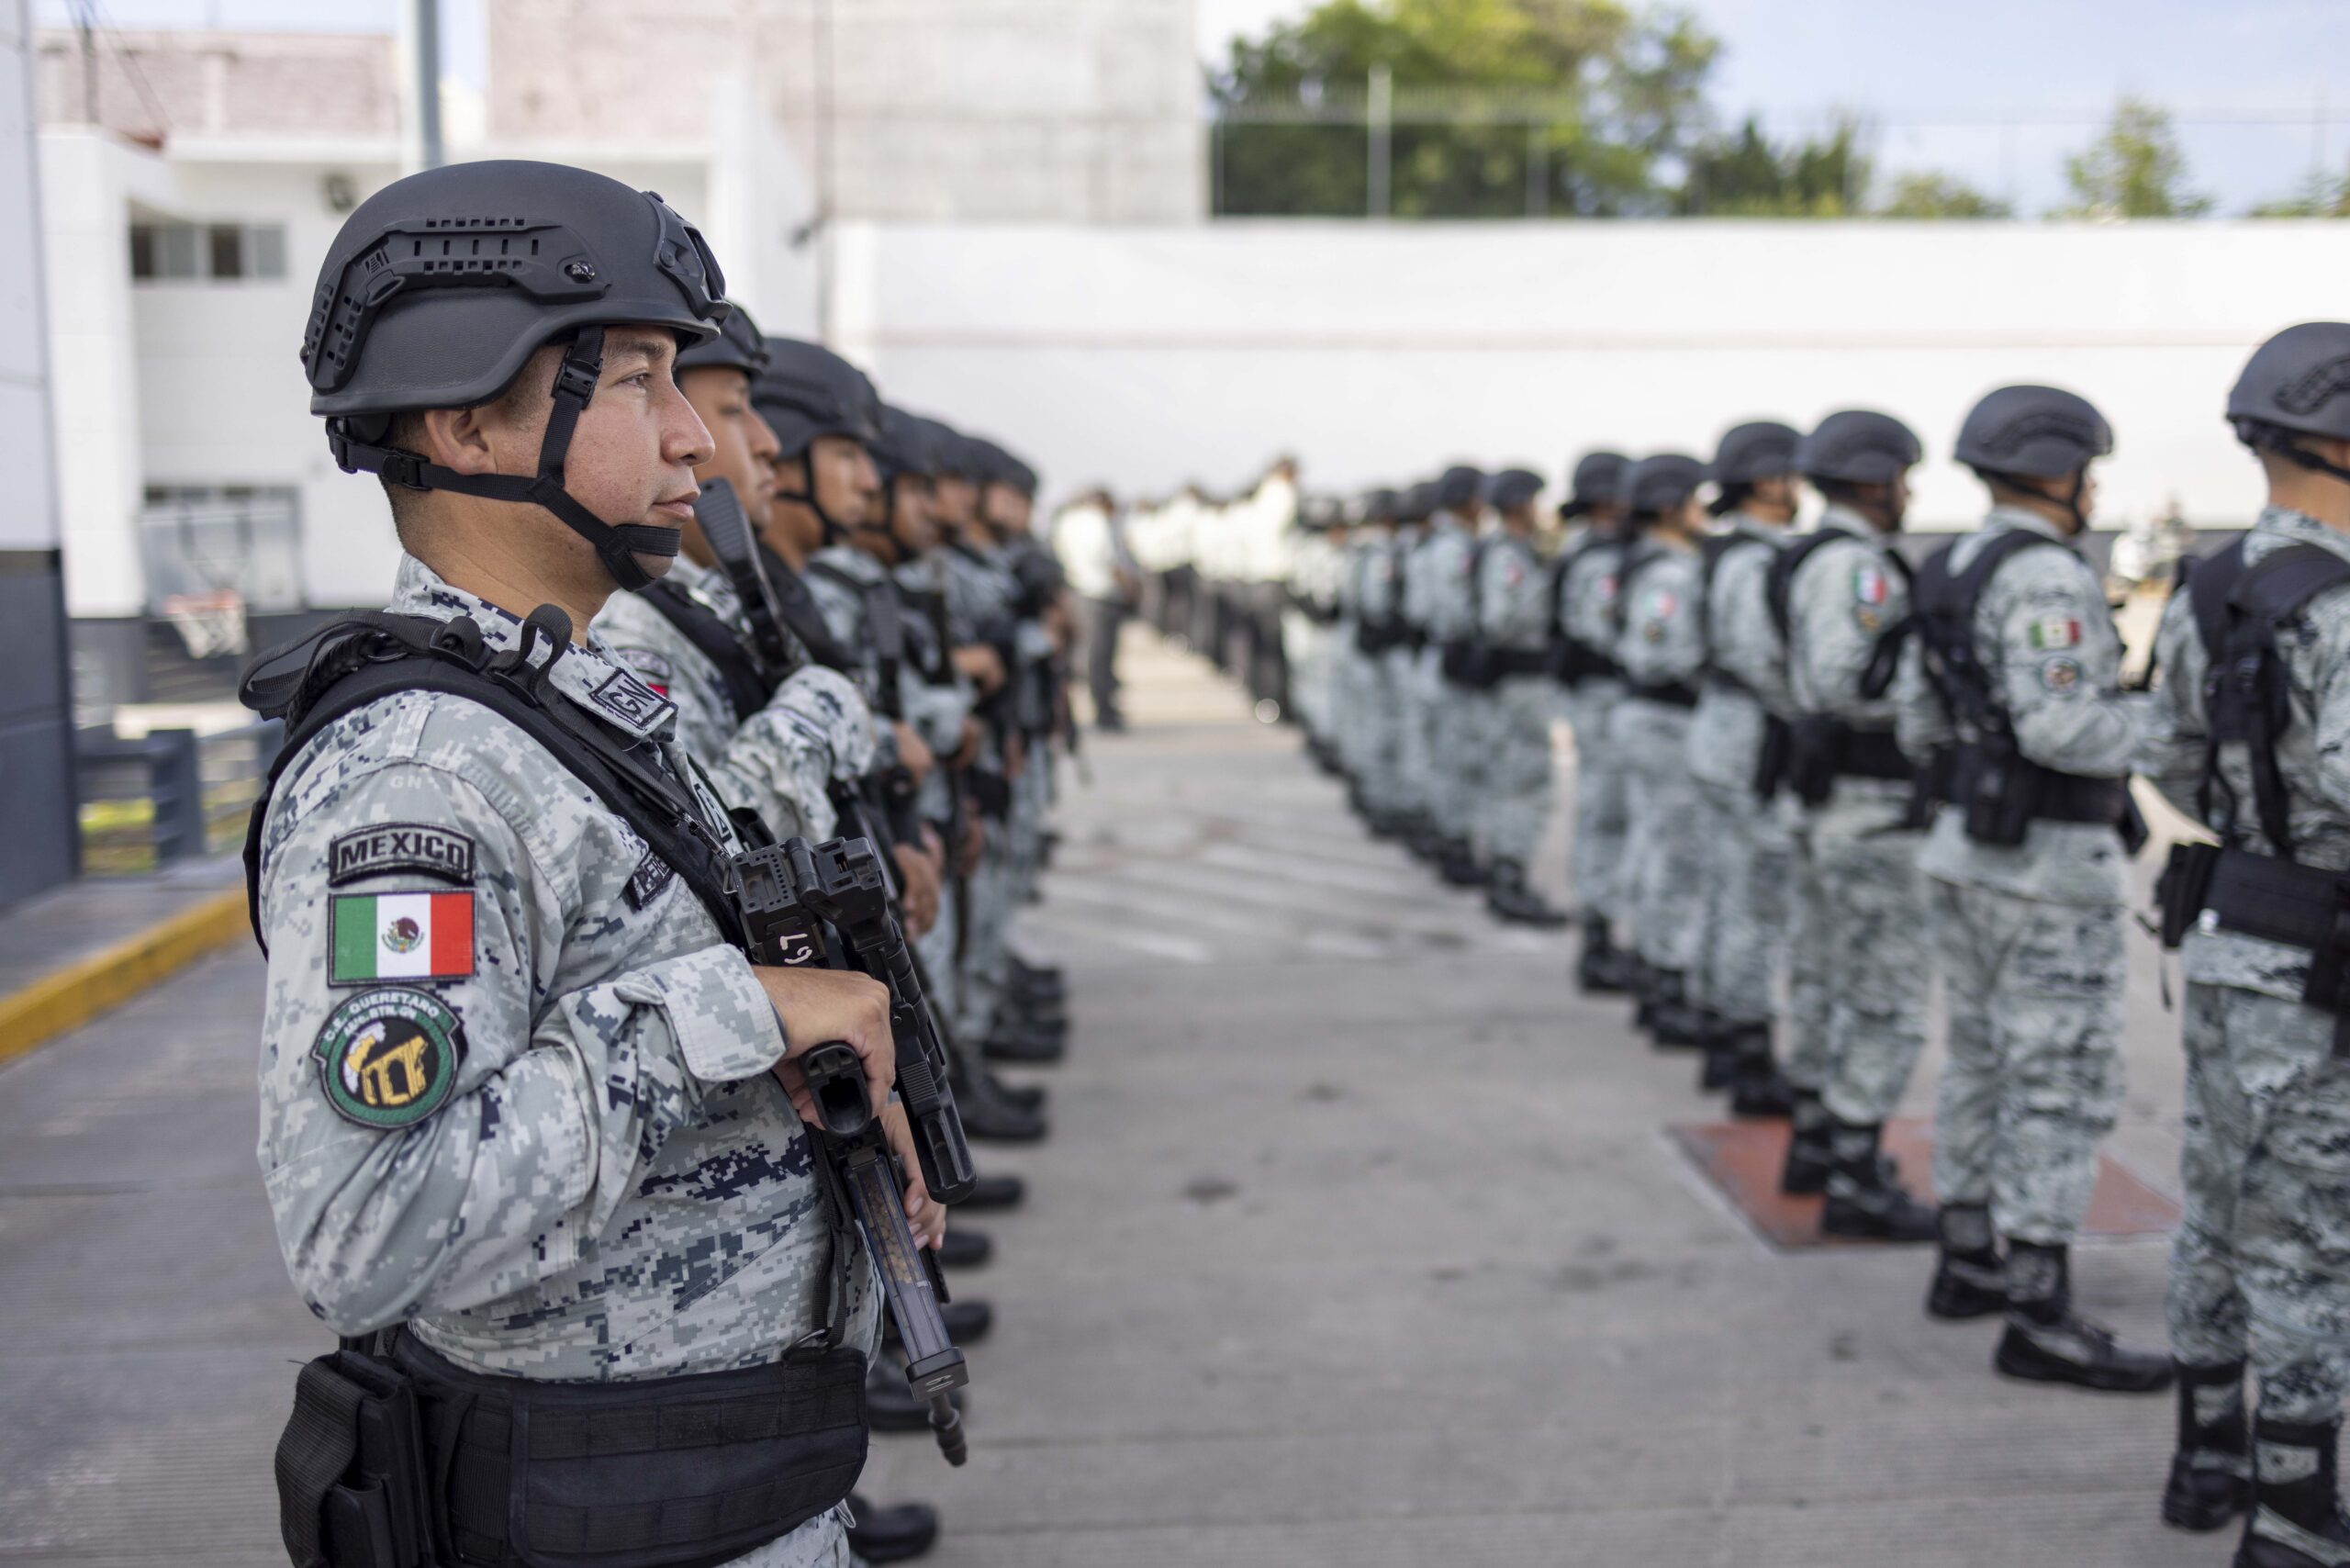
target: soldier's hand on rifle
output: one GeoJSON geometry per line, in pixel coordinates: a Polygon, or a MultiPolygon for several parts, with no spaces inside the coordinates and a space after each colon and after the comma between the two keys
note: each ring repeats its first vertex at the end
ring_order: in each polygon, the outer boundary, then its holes
{"type": "Polygon", "coordinates": [[[910,1125],[902,1106],[894,1101],[885,1107],[881,1118],[885,1137],[899,1164],[904,1182],[904,1206],[908,1223],[918,1248],[936,1249],[942,1244],[946,1226],[946,1206],[931,1200],[923,1180],[910,1125]]]}
{"type": "Polygon", "coordinates": [[[973,682],[982,696],[991,696],[1003,688],[1007,678],[1002,659],[993,646],[980,644],[959,646],[953,651],[952,661],[957,670],[973,682]]]}
{"type": "Polygon", "coordinates": [[[893,858],[899,874],[904,930],[908,937],[920,937],[934,927],[939,912],[940,871],[936,859],[921,847],[902,841],[893,847],[893,858]]]}
{"type": "Polygon", "coordinates": [[[957,770],[968,769],[977,762],[983,738],[983,732],[977,719],[967,716],[964,720],[957,740],[957,747],[949,759],[950,767],[957,770]]]}
{"type": "Polygon", "coordinates": [[[795,1059],[818,1045],[836,1041],[849,1045],[862,1063],[871,1104],[878,1110],[886,1103],[894,1084],[896,1058],[890,1016],[890,992],[882,983],[863,974],[811,968],[753,968],[784,1026],[786,1053],[773,1070],[803,1120],[820,1126],[815,1104],[795,1059]]]}
{"type": "Polygon", "coordinates": [[[902,721],[895,721],[893,724],[899,760],[908,770],[916,785],[921,784],[934,767],[936,761],[934,754],[912,725],[902,721]]]}

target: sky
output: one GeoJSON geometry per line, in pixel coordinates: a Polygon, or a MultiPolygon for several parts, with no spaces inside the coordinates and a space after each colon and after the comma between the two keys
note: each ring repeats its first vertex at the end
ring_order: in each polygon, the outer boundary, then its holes
{"type": "MultiPolygon", "coordinates": [[[[2292,191],[2308,174],[2319,147],[2336,175],[2350,165],[2350,82],[2326,83],[2350,56],[2350,4],[2343,0],[1684,0],[1724,45],[1707,95],[1726,124],[1755,112],[1776,135],[1817,130],[1840,110],[1856,110],[1878,122],[1880,166],[1887,170],[1942,169],[2035,213],[2065,199],[2064,156],[2088,141],[2120,94],[2139,94],[2174,111],[2192,184],[2232,211],[2292,191]],[[2200,123],[2260,118],[2286,123],[2200,123]]],[[[1202,59],[1221,61],[1235,32],[1252,35],[1310,8],[1304,0],[1195,0],[1202,59]]]]}
{"type": "MultiPolygon", "coordinates": [[[[1779,136],[1818,130],[1840,111],[1856,111],[1875,121],[1883,171],[1944,170],[2033,214],[2065,199],[2064,157],[2088,141],[2119,94],[2140,94],[2173,110],[2193,184],[2230,212],[2294,191],[2319,160],[2336,175],[2350,167],[2350,82],[2326,83],[2350,55],[2350,0],[1684,0],[1725,45],[1708,95],[1726,125],[1753,111],[1779,136]]],[[[390,30],[408,0],[95,0],[100,20],[118,27],[202,25],[390,30]]],[[[1228,39],[1307,10],[1309,0],[1194,0],[1202,60],[1222,60],[1228,39]]],[[[442,0],[447,73],[478,85],[487,71],[480,0],[442,0]]],[[[34,0],[43,23],[69,23],[76,0],[34,0]]]]}

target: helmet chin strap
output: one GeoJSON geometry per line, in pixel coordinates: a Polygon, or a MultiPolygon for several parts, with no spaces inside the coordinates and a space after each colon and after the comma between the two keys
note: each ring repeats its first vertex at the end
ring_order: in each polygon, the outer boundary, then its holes
{"type": "Polygon", "coordinates": [[[389,482],[418,490],[437,489],[485,498],[542,507],[591,544],[619,588],[634,592],[654,581],[636,556],[675,557],[681,546],[682,530],[641,523],[610,524],[566,492],[564,484],[565,458],[580,416],[593,394],[600,375],[605,328],[585,327],[566,348],[551,392],[551,408],[534,476],[468,475],[430,462],[413,453],[353,439],[344,419],[329,421],[330,446],[344,471],[377,473],[389,482]]]}

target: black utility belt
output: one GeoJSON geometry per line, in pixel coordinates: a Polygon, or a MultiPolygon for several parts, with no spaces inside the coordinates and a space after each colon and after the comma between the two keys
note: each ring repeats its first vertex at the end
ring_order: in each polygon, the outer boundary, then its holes
{"type": "Polygon", "coordinates": [[[1549,674],[1551,659],[1547,649],[1497,648],[1489,650],[1487,655],[1492,672],[1495,679],[1549,674]]]}
{"type": "MultiPolygon", "coordinates": [[[[2128,812],[2132,801],[2126,778],[2072,775],[2043,768],[2032,768],[2030,816],[2038,820],[2106,826],[2115,826],[2128,812]]],[[[1949,769],[1936,768],[1930,773],[1930,795],[1941,804],[1964,802],[1990,766],[1976,747],[1961,747],[1949,769]]]]}
{"type": "Polygon", "coordinates": [[[2175,845],[2156,887],[2164,946],[2176,948],[2188,931],[2207,922],[2221,929],[2310,951],[2311,956],[2301,1000],[2307,1004],[2339,1015],[2334,1047],[2336,1055],[2350,1055],[2350,875],[2209,844],[2175,845]]]}
{"type": "Polygon", "coordinates": [[[1919,793],[1925,800],[1962,811],[1964,834],[1972,841],[1999,847],[2020,847],[2033,821],[2106,827],[2118,833],[2132,856],[2146,843],[2147,830],[2124,778],[2072,775],[2036,765],[2009,748],[1970,744],[1942,749],[1919,778],[1919,793]]]}
{"type": "Polygon", "coordinates": [[[1634,681],[1628,684],[1626,698],[1677,708],[1694,709],[1699,701],[1699,693],[1695,688],[1682,682],[1657,683],[1653,684],[1634,681]]]}
{"type": "Polygon", "coordinates": [[[864,1355],[844,1347],[813,1351],[755,1368],[617,1383],[554,1383],[465,1372],[400,1331],[387,1354],[342,1350],[306,1366],[277,1461],[283,1532],[296,1564],[343,1568],[713,1568],[778,1539],[843,1501],[863,1468],[867,1446],[864,1355]]]}
{"type": "Polygon", "coordinates": [[[1838,719],[1814,715],[1789,721],[1780,774],[1801,802],[1815,808],[1827,803],[1837,779],[1845,778],[1910,781],[1914,771],[1889,728],[1863,728],[1838,719]]]}
{"type": "Polygon", "coordinates": [[[1572,689],[1590,680],[1605,678],[1620,679],[1623,676],[1622,666],[1609,655],[1570,637],[1561,636],[1552,646],[1553,672],[1560,682],[1572,689]]]}

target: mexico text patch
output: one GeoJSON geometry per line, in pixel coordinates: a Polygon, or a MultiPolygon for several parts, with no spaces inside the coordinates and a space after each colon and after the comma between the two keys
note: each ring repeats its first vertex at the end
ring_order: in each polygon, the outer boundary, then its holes
{"type": "Polygon", "coordinates": [[[466,834],[422,823],[395,823],[378,824],[336,836],[329,846],[329,883],[333,887],[383,873],[415,872],[458,883],[470,883],[474,879],[476,860],[475,843],[466,834]]]}
{"type": "Polygon", "coordinates": [[[453,1089],[463,1049],[461,1024],[454,1011],[431,993],[403,987],[384,987],[354,994],[335,1009],[321,1027],[313,1047],[322,1088],[337,1114],[360,1126],[386,1130],[408,1126],[425,1119],[445,1104],[453,1089]]]}
{"type": "Polygon", "coordinates": [[[332,896],[330,900],[330,985],[364,984],[382,980],[441,980],[466,978],[475,972],[474,893],[468,892],[409,891],[332,896]]]}

